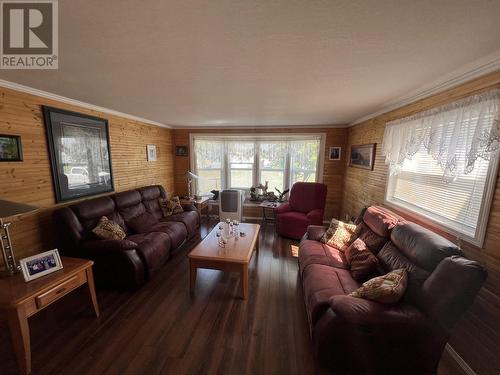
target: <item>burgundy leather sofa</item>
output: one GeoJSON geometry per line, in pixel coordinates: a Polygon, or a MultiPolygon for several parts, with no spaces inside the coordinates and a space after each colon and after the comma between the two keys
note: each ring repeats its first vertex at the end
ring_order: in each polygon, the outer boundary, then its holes
{"type": "Polygon", "coordinates": [[[171,253],[180,248],[189,246],[200,239],[200,219],[198,211],[191,205],[183,206],[184,212],[164,218],[157,199],[167,196],[162,186],[149,186],[138,189],[122,192],[107,196],[86,200],[55,211],[54,217],[57,228],[59,243],[59,249],[63,255],[90,259],[94,260],[94,273],[97,284],[110,287],[131,288],[140,286],[169,259],[171,253]],[[128,236],[123,240],[100,240],[91,232],[103,215],[121,226],[128,236]]]}
{"type": "Polygon", "coordinates": [[[275,209],[276,226],[276,230],[279,235],[294,239],[300,239],[305,233],[309,225],[321,225],[323,221],[324,212],[327,190],[327,185],[320,183],[315,183],[297,182],[292,187],[290,194],[289,202],[282,205],[275,209]]]}
{"type": "Polygon", "coordinates": [[[487,271],[476,262],[466,259],[459,248],[444,238],[414,223],[406,221],[384,208],[372,206],[362,212],[356,223],[362,225],[361,237],[377,257],[382,273],[401,268],[407,268],[409,277],[408,287],[402,300],[397,304],[389,305],[348,296],[362,284],[352,278],[346,261],[342,252],[319,241],[327,227],[311,226],[301,242],[299,249],[299,269],[314,351],[320,365],[337,374],[435,374],[440,358],[453,326],[470,305],[487,277],[487,271]]]}

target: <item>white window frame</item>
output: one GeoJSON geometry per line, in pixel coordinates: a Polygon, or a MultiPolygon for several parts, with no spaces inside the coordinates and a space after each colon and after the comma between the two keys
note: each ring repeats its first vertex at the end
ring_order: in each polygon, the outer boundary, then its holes
{"type": "MultiPolygon", "coordinates": [[[[196,173],[196,156],[194,150],[195,139],[234,141],[251,141],[255,142],[255,148],[253,170],[253,187],[259,183],[260,173],[260,150],[258,146],[260,141],[264,142],[281,141],[291,141],[310,140],[315,138],[320,141],[319,155],[317,163],[315,181],[323,183],[324,159],[325,151],[326,133],[299,133],[291,135],[269,133],[260,135],[255,135],[246,133],[228,135],[219,133],[189,133],[190,151],[190,169],[196,173]]],[[[222,172],[221,189],[227,189],[230,184],[230,172],[227,151],[224,149],[222,172]]],[[[284,189],[291,188],[291,177],[290,154],[287,149],[285,164],[285,172],[284,189]]],[[[232,188],[242,190],[249,194],[249,189],[232,187],[232,188]]],[[[198,188],[198,181],[193,181],[196,192],[198,188]]]]}
{"type": "Polygon", "coordinates": [[[482,198],[478,221],[474,237],[470,236],[451,227],[444,221],[434,216],[423,213],[416,209],[412,209],[412,205],[399,199],[389,200],[388,196],[392,179],[396,177],[389,174],[386,180],[384,195],[384,204],[389,207],[393,208],[403,213],[409,217],[418,220],[430,221],[433,226],[447,233],[478,247],[482,247],[485,239],[488,220],[496,185],[498,175],[500,154],[490,161],[485,183],[485,187],[482,198]]]}

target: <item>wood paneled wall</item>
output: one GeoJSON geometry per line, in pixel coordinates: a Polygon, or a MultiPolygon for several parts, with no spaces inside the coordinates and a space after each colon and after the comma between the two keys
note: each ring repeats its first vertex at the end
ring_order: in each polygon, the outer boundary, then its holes
{"type": "Polygon", "coordinates": [[[173,189],[173,165],[172,134],[171,130],[74,106],[13,90],[0,88],[0,133],[21,135],[24,160],[20,162],[0,162],[0,199],[29,203],[39,206],[40,211],[13,220],[11,231],[15,253],[18,258],[54,248],[57,229],[52,225],[51,213],[57,206],[55,201],[46,136],[41,105],[47,105],[109,119],[110,143],[115,191],[121,191],[152,184],[162,184],[168,189],[173,189]],[[157,162],[146,162],[146,144],[155,144],[157,148],[157,162]]]}
{"type": "MultiPolygon", "coordinates": [[[[347,132],[347,128],[314,128],[282,127],[284,128],[266,129],[259,128],[245,129],[173,129],[173,140],[175,146],[189,146],[189,140],[190,134],[208,133],[241,134],[260,134],[264,133],[275,134],[326,133],[323,178],[323,182],[328,185],[328,190],[325,214],[325,220],[329,219],[333,217],[338,217],[340,213],[345,165],[347,132]],[[328,149],[335,146],[342,147],[341,157],[341,161],[334,161],[328,160],[328,149]]],[[[175,156],[174,161],[175,193],[179,195],[187,195],[187,187],[185,174],[190,168],[190,157],[175,156]]]]}
{"type": "MultiPolygon", "coordinates": [[[[466,243],[462,245],[467,256],[482,263],[489,271],[488,279],[471,309],[458,324],[453,333],[450,342],[453,347],[478,374],[497,374],[500,370],[500,315],[500,179],[497,175],[497,183],[487,229],[487,233],[483,248],[478,248],[466,243]]],[[[379,116],[350,128],[348,134],[347,148],[354,144],[377,143],[377,149],[374,171],[369,171],[350,167],[346,167],[342,214],[357,215],[363,206],[375,204],[383,205],[388,169],[380,152],[386,122],[457,99],[494,87],[500,87],[500,71],[485,76],[452,89],[379,116]]],[[[440,231],[427,222],[419,222],[453,240],[450,236],[440,231]]]]}

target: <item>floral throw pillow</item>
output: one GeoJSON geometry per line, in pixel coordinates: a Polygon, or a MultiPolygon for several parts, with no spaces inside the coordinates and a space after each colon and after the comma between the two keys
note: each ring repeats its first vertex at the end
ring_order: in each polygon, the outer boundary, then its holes
{"type": "Polygon", "coordinates": [[[360,288],[349,294],[351,296],[388,304],[397,303],[403,296],[406,290],[408,279],[407,270],[403,268],[390,272],[385,275],[373,278],[364,283],[360,288]]]}
{"type": "Polygon", "coordinates": [[[166,217],[170,216],[174,214],[180,213],[184,211],[180,202],[179,196],[175,196],[169,199],[167,198],[160,198],[159,200],[159,204],[162,211],[163,216],[166,217]]]}
{"type": "Polygon", "coordinates": [[[95,235],[101,239],[112,240],[123,240],[126,236],[126,234],[122,228],[117,224],[111,220],[109,220],[106,216],[102,216],[99,221],[98,224],[92,231],[95,235]]]}
{"type": "Polygon", "coordinates": [[[332,219],[329,227],[321,239],[321,243],[322,242],[335,247],[340,250],[343,251],[356,239],[359,234],[361,227],[353,224],[349,224],[335,219],[332,219]]]}

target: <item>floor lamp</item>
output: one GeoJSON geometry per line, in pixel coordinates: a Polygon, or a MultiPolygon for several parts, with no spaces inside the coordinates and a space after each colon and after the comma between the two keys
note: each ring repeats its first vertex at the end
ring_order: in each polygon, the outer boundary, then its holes
{"type": "Polygon", "coordinates": [[[190,171],[187,171],[186,174],[188,189],[188,195],[189,199],[191,199],[193,198],[192,191],[192,184],[193,180],[195,180],[199,178],[198,175],[195,174],[190,171]]]}
{"type": "Polygon", "coordinates": [[[5,266],[5,272],[12,275],[20,271],[20,266],[17,265],[11,241],[9,230],[10,222],[4,222],[4,218],[11,218],[38,210],[38,207],[30,205],[3,200],[0,200],[0,238],[2,254],[5,266]]]}

